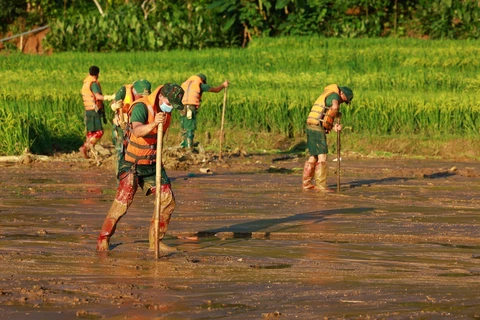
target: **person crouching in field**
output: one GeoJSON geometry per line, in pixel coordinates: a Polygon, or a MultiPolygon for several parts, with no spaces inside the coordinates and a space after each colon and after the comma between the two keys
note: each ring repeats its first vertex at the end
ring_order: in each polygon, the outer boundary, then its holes
{"type": "MultiPolygon", "coordinates": [[[[147,196],[161,191],[161,210],[158,223],[159,237],[159,248],[161,252],[166,253],[176,250],[164,244],[162,240],[167,230],[171,216],[175,207],[175,200],[170,181],[162,164],[161,167],[161,186],[156,186],[156,161],[157,127],[159,123],[163,123],[163,132],[165,133],[170,125],[171,113],[174,108],[181,111],[184,107],[181,101],[185,91],[177,84],[167,83],[154,90],[149,96],[141,98],[132,103],[129,113],[129,122],[127,126],[126,140],[127,144],[125,154],[120,163],[118,173],[119,182],[116,195],[112,205],[103,223],[97,243],[97,251],[109,251],[109,242],[116,229],[117,224],[132,203],[136,192],[139,186],[147,196]]],[[[155,248],[155,211],[150,224],[149,237],[150,250],[155,248]]]]}
{"type": "Polygon", "coordinates": [[[345,103],[349,104],[353,98],[353,93],[351,89],[347,87],[338,87],[335,83],[325,87],[324,91],[315,102],[310,111],[307,120],[306,132],[307,134],[307,146],[310,156],[304,165],[303,178],[303,190],[314,190],[324,192],[333,192],[332,189],[327,188],[327,160],[328,148],[326,136],[332,129],[337,132],[341,131],[342,127],[339,123],[334,123],[335,118],[340,117],[340,104],[345,103]],[[315,178],[315,185],[311,182],[315,178]]]}
{"type": "Polygon", "coordinates": [[[94,149],[95,144],[100,140],[103,135],[102,117],[105,124],[106,122],[103,100],[108,100],[109,96],[103,96],[100,83],[98,80],[100,70],[98,66],[91,66],[89,69],[89,75],[84,79],[81,93],[85,110],[86,140],[79,150],[84,157],[88,159],[89,157],[89,151],[94,149]]]}
{"type": "Polygon", "coordinates": [[[124,138],[126,127],[129,122],[128,113],[133,102],[143,97],[150,95],[151,91],[151,83],[147,80],[141,79],[130,84],[126,84],[121,87],[114,96],[114,100],[110,106],[114,113],[112,133],[112,142],[115,147],[116,163],[116,173],[118,173],[119,165],[124,153],[124,138]]]}
{"type": "Polygon", "coordinates": [[[228,81],[224,81],[220,86],[212,87],[207,84],[207,79],[204,73],[192,76],[182,83],[181,87],[185,90],[185,94],[182,101],[185,106],[185,110],[180,113],[180,121],[182,132],[183,140],[180,146],[182,148],[192,148],[194,145],[193,141],[196,128],[196,123],[197,113],[200,106],[203,93],[208,92],[218,93],[223,89],[228,87],[229,83],[228,81]]]}

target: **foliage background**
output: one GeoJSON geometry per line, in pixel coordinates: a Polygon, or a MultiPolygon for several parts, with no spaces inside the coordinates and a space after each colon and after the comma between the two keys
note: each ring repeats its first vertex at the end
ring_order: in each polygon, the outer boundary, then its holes
{"type": "MultiPolygon", "coordinates": [[[[476,0],[314,0],[186,0],[182,1],[162,0],[97,0],[98,8],[93,1],[67,0],[11,0],[0,2],[0,31],[16,34],[36,26],[48,24],[51,28],[47,39],[48,45],[56,51],[141,51],[246,46],[252,39],[263,37],[294,36],[317,36],[346,38],[385,37],[407,37],[437,39],[478,39],[480,35],[480,3],[476,0]]],[[[11,48],[13,43],[7,43],[11,48]]]]}

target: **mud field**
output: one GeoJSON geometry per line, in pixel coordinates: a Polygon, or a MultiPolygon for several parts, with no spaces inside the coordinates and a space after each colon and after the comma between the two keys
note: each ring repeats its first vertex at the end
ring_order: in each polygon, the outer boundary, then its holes
{"type": "MultiPolygon", "coordinates": [[[[95,249],[98,232],[115,194],[116,182],[112,168],[81,159],[41,161],[28,164],[0,164],[0,319],[362,319],[480,319],[480,164],[475,162],[443,162],[345,157],[342,162],[341,193],[328,195],[301,191],[301,170],[305,158],[249,155],[214,161],[203,166],[191,166],[184,170],[168,170],[177,201],[165,242],[180,251],[155,261],[153,252],[148,250],[148,227],[153,208],[154,197],[146,197],[139,192],[129,212],[124,216],[111,240],[112,251],[99,253],[95,249]]],[[[336,189],[336,163],[329,159],[329,185],[336,189]]]]}

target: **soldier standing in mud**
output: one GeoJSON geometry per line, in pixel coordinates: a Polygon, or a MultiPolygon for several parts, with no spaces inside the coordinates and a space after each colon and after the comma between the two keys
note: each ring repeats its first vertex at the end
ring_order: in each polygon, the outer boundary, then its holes
{"type": "Polygon", "coordinates": [[[118,90],[110,107],[114,112],[112,135],[112,141],[115,147],[116,153],[116,172],[118,172],[119,165],[124,153],[124,136],[128,121],[128,113],[133,102],[143,97],[148,96],[151,92],[151,83],[143,78],[130,84],[125,84],[118,90]]]}
{"type": "Polygon", "coordinates": [[[89,151],[94,149],[95,144],[100,140],[103,135],[102,117],[105,124],[106,120],[103,100],[110,100],[114,97],[108,96],[104,96],[102,93],[101,86],[98,80],[100,70],[98,66],[91,66],[89,69],[89,75],[84,79],[81,92],[85,111],[86,140],[79,150],[84,157],[84,158],[89,159],[89,151]]]}
{"type": "MultiPolygon", "coordinates": [[[[156,174],[156,161],[157,127],[159,123],[163,123],[163,130],[165,134],[170,124],[172,109],[183,110],[182,100],[184,93],[183,89],[177,84],[168,83],[157,88],[148,96],[139,99],[133,102],[128,113],[129,121],[126,131],[126,137],[127,145],[124,157],[121,159],[118,172],[119,183],[114,201],[103,223],[97,243],[97,251],[109,251],[109,241],[115,231],[117,223],[126,212],[133,201],[135,194],[139,186],[147,196],[161,191],[161,205],[162,209],[158,225],[159,235],[159,248],[161,252],[168,253],[176,250],[165,245],[162,240],[167,230],[171,216],[175,207],[175,200],[170,181],[162,164],[161,169],[161,186],[155,186],[156,174]]],[[[149,244],[152,251],[155,247],[155,228],[154,223],[155,211],[151,221],[149,233],[149,244]]]]}
{"type": "Polygon", "coordinates": [[[193,141],[196,128],[196,121],[198,110],[200,106],[202,96],[204,92],[211,92],[218,93],[223,89],[228,87],[229,83],[228,81],[224,81],[220,86],[212,87],[207,84],[207,79],[205,75],[200,73],[200,74],[192,76],[184,82],[183,82],[181,86],[185,92],[185,94],[182,102],[185,106],[185,110],[180,113],[180,118],[183,140],[180,146],[183,148],[192,148],[194,145],[193,141]]]}
{"type": "Polygon", "coordinates": [[[333,192],[332,189],[327,188],[327,160],[328,148],[326,136],[332,129],[337,132],[341,131],[342,127],[339,123],[334,123],[335,118],[342,116],[339,109],[341,103],[350,103],[354,97],[351,89],[347,87],[340,87],[335,84],[332,84],[325,87],[324,91],[315,102],[308,114],[306,131],[307,135],[307,146],[310,156],[305,163],[302,180],[303,190],[314,190],[322,192],[333,192]],[[311,182],[315,178],[315,185],[311,182]]]}

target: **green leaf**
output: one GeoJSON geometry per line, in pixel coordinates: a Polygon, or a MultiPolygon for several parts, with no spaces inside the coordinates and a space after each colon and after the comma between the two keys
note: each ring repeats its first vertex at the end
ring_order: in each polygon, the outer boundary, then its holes
{"type": "Polygon", "coordinates": [[[228,20],[227,21],[222,28],[222,31],[225,32],[229,30],[232,26],[234,23],[236,19],[236,15],[233,16],[228,20]]]}
{"type": "Polygon", "coordinates": [[[284,8],[290,1],[291,0],[280,0],[276,3],[275,8],[277,10],[284,8]]]}

